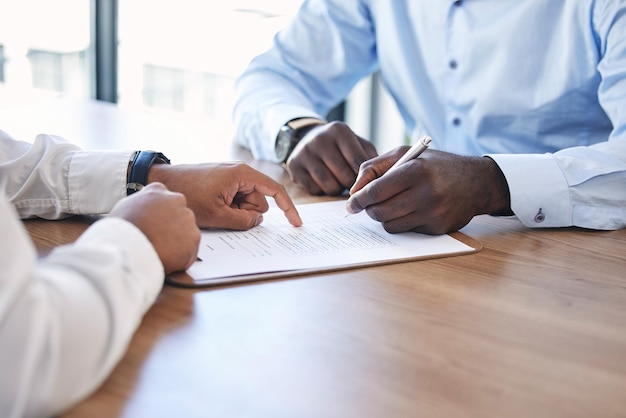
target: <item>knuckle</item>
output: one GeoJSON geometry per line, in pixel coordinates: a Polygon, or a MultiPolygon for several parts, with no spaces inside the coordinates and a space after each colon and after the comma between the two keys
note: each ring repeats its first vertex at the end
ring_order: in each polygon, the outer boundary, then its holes
{"type": "Polygon", "coordinates": [[[352,159],[352,167],[356,169],[357,171],[362,168],[363,164],[368,161],[367,158],[364,157],[360,155],[354,155],[352,159]]]}
{"type": "Polygon", "coordinates": [[[284,185],[273,180],[273,184],[276,190],[276,194],[280,195],[284,195],[287,194],[287,190],[285,186],[284,185]]]}
{"type": "Polygon", "coordinates": [[[325,167],[322,167],[318,166],[313,168],[312,172],[311,172],[313,177],[318,179],[321,183],[327,183],[329,180],[329,176],[325,167]]]}
{"type": "MultiPolygon", "coordinates": [[[[358,161],[358,166],[360,171],[371,171],[373,166],[373,162],[370,158],[370,160],[358,161]]],[[[356,162],[359,160],[358,159],[354,161],[356,162]]]]}
{"type": "Polygon", "coordinates": [[[397,229],[399,228],[395,225],[389,222],[382,222],[382,225],[386,232],[390,233],[391,234],[395,234],[401,232],[401,229],[397,229]]]}
{"type": "Polygon", "coordinates": [[[367,189],[367,193],[370,198],[372,202],[378,202],[384,200],[383,191],[381,187],[380,187],[378,183],[370,183],[368,188],[367,189]]]}
{"type": "Polygon", "coordinates": [[[185,195],[181,193],[177,192],[169,192],[173,194],[173,198],[175,202],[183,206],[186,206],[187,202],[187,199],[185,195]]]}
{"type": "Polygon", "coordinates": [[[366,209],[366,212],[370,218],[374,219],[375,221],[382,222],[384,221],[381,211],[377,206],[371,206],[366,209]]]}
{"type": "Polygon", "coordinates": [[[408,199],[395,199],[391,204],[391,210],[395,213],[402,213],[402,214],[410,212],[410,211],[412,204],[408,199]]]}
{"type": "Polygon", "coordinates": [[[346,124],[344,122],[338,121],[332,121],[327,124],[327,129],[329,132],[336,133],[337,131],[341,131],[347,128],[346,124]]]}

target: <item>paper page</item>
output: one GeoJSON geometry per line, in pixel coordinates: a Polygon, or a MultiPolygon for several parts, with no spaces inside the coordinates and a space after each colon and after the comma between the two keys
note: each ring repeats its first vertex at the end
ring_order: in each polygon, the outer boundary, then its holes
{"type": "Polygon", "coordinates": [[[344,200],[297,205],[304,224],[299,228],[289,224],[282,211],[273,205],[265,214],[262,224],[247,231],[203,230],[198,257],[203,261],[197,261],[186,271],[195,280],[228,277],[252,274],[308,269],[325,269],[333,267],[354,266],[375,262],[398,260],[473,251],[471,247],[448,235],[432,236],[410,232],[398,234],[391,234],[385,231],[381,224],[369,218],[365,212],[346,216],[344,200]]]}

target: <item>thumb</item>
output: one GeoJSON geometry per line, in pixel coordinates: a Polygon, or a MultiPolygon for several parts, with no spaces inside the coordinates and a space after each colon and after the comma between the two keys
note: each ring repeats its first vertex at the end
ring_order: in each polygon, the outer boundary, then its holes
{"type": "Polygon", "coordinates": [[[361,165],[354,184],[349,190],[349,194],[351,195],[364,188],[367,184],[380,177],[388,171],[398,158],[394,155],[390,153],[368,160],[361,165]]]}
{"type": "Polygon", "coordinates": [[[261,212],[250,210],[234,208],[229,208],[223,217],[224,221],[223,224],[228,226],[229,229],[244,231],[244,230],[248,230],[262,223],[263,219],[263,216],[261,212]]]}

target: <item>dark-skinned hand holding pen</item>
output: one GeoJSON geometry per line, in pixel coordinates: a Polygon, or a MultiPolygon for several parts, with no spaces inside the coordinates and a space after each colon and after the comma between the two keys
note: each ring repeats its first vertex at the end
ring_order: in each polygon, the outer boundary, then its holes
{"type": "Polygon", "coordinates": [[[381,222],[386,231],[393,233],[411,231],[435,235],[442,234],[458,230],[467,224],[475,216],[481,214],[510,214],[509,191],[505,178],[495,162],[490,157],[470,157],[434,150],[426,150],[417,158],[412,158],[389,170],[411,147],[403,146],[364,162],[360,167],[355,183],[350,189],[350,196],[346,204],[347,213],[357,213],[363,210],[374,220],[381,222]]]}

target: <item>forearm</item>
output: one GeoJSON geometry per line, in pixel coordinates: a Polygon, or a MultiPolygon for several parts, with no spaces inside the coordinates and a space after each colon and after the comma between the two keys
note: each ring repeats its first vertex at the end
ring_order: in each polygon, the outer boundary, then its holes
{"type": "Polygon", "coordinates": [[[376,59],[373,33],[366,9],[360,2],[320,2],[305,3],[290,24],[278,33],[270,50],[254,58],[236,84],[236,99],[233,115],[237,129],[236,138],[243,145],[251,149],[256,158],[272,160],[274,142],[280,128],[289,120],[304,117],[323,119],[334,106],[346,97],[358,81],[374,70],[376,59]],[[344,30],[334,30],[340,24],[344,30]],[[309,31],[310,27],[316,27],[316,31],[309,31]]]}
{"type": "Polygon", "coordinates": [[[0,164],[0,188],[17,210],[21,218],[36,217],[55,219],[72,214],[96,214],[107,213],[117,201],[125,195],[126,174],[128,159],[132,151],[83,151],[63,138],[49,135],[38,135],[32,144],[15,140],[3,132],[0,132],[0,150],[2,157],[0,164]]]}
{"type": "Polygon", "coordinates": [[[269,70],[250,70],[239,79],[237,85],[237,99],[234,107],[233,116],[236,133],[235,138],[242,145],[251,150],[255,158],[272,161],[276,160],[274,149],[276,137],[281,127],[290,120],[303,117],[310,117],[320,119],[325,119],[315,108],[314,104],[299,89],[298,83],[288,81],[283,77],[269,70]]]}
{"type": "MultiPolygon", "coordinates": [[[[153,302],[162,286],[163,274],[162,266],[152,247],[140,231],[125,221],[115,218],[97,222],[73,245],[58,248],[44,261],[37,264],[34,257],[12,270],[15,275],[3,278],[3,308],[0,324],[0,338],[3,342],[0,355],[0,383],[2,387],[0,410],[14,412],[7,416],[50,416],[60,412],[93,391],[106,377],[123,354],[144,313],[153,302]]],[[[15,265],[15,261],[4,259],[2,265],[15,265]]],[[[24,234],[18,242],[24,243],[28,240],[24,234]]]]}

